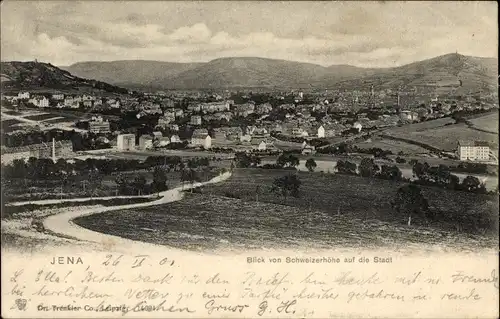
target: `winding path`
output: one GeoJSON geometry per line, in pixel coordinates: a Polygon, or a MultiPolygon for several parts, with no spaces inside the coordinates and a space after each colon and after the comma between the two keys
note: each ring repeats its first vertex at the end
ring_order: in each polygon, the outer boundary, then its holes
{"type": "Polygon", "coordinates": [[[231,172],[226,172],[206,182],[196,183],[189,185],[185,185],[166,191],[160,193],[161,197],[157,200],[149,202],[139,203],[124,205],[113,206],[83,210],[69,211],[65,213],[49,216],[43,222],[45,229],[50,231],[57,235],[69,237],[82,241],[92,242],[102,244],[110,247],[117,246],[127,247],[127,249],[146,249],[151,252],[151,249],[160,250],[165,250],[164,246],[141,242],[89,230],[78,225],[73,222],[74,219],[85,216],[111,211],[118,210],[145,207],[173,202],[183,199],[183,191],[189,189],[220,182],[226,180],[231,176],[231,172]]]}

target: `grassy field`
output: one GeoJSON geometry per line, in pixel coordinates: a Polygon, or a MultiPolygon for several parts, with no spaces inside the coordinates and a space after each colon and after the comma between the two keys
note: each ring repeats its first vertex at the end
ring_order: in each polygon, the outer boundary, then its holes
{"type": "Polygon", "coordinates": [[[452,119],[443,118],[438,120],[431,121],[408,125],[401,127],[391,129],[384,131],[385,134],[396,137],[414,141],[428,145],[432,147],[446,151],[455,151],[459,140],[466,140],[470,141],[479,140],[490,142],[494,145],[498,145],[498,135],[496,134],[481,131],[468,127],[466,123],[452,124],[452,119]]]}
{"type": "Polygon", "coordinates": [[[58,116],[51,114],[39,114],[35,115],[25,116],[26,119],[37,121],[42,121],[47,120],[49,119],[58,117],[58,116]]]}
{"type": "MultiPolygon", "coordinates": [[[[351,176],[303,173],[298,173],[302,182],[300,199],[290,198],[284,200],[268,193],[268,188],[276,176],[282,176],[285,172],[277,170],[244,169],[235,171],[233,177],[227,181],[206,187],[178,202],[137,210],[125,210],[84,217],[74,221],[78,224],[92,230],[137,240],[194,250],[282,248],[307,247],[317,248],[346,247],[375,247],[406,248],[421,244],[474,250],[480,247],[493,247],[498,244],[496,237],[459,232],[436,225],[425,225],[416,223],[411,227],[406,226],[406,217],[395,213],[389,203],[400,185],[382,180],[374,180],[351,176]]],[[[457,215],[471,215],[486,211],[494,215],[498,205],[491,197],[436,189],[425,188],[424,193],[433,208],[444,210],[457,215]]]]}
{"type": "Polygon", "coordinates": [[[499,112],[494,112],[496,113],[491,113],[484,116],[483,116],[469,120],[468,122],[471,123],[472,127],[481,130],[483,130],[498,134],[499,112]]]}

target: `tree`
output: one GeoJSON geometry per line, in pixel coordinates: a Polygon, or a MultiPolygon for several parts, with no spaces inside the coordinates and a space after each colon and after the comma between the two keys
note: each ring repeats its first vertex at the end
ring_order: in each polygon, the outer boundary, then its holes
{"type": "Polygon", "coordinates": [[[471,176],[466,176],[462,182],[461,187],[462,189],[471,192],[477,192],[483,189],[484,189],[484,185],[482,185],[480,181],[477,177],[471,176]]]}
{"type": "Polygon", "coordinates": [[[357,165],[354,163],[347,161],[345,161],[339,160],[336,165],[336,168],[339,173],[344,174],[356,175],[357,165]]]}
{"type": "Polygon", "coordinates": [[[159,192],[164,191],[168,189],[167,184],[167,175],[165,169],[160,167],[155,167],[153,173],[153,180],[152,185],[154,193],[155,192],[159,192]]]}
{"type": "Polygon", "coordinates": [[[299,159],[295,156],[292,154],[288,153],[284,153],[279,156],[276,161],[276,164],[281,167],[295,167],[299,165],[300,163],[299,159]]]}
{"type": "Polygon", "coordinates": [[[391,166],[386,165],[382,165],[381,170],[377,175],[378,178],[395,181],[399,181],[402,180],[402,173],[400,169],[395,165],[391,166]]]}
{"type": "Polygon", "coordinates": [[[372,177],[376,175],[378,173],[379,169],[378,165],[375,164],[373,159],[369,158],[363,158],[359,166],[359,172],[362,177],[372,177]]]}
{"type": "Polygon", "coordinates": [[[428,163],[426,162],[424,163],[416,162],[413,166],[412,170],[415,177],[416,177],[420,180],[427,181],[428,179],[428,172],[430,167],[428,163]]]}
{"type": "Polygon", "coordinates": [[[135,189],[138,195],[140,195],[143,193],[147,182],[145,177],[143,175],[139,175],[135,177],[132,183],[133,188],[135,189]]]}
{"type": "Polygon", "coordinates": [[[317,166],[317,165],[314,159],[313,158],[309,158],[306,162],[305,164],[306,168],[310,171],[308,172],[313,172],[314,170],[317,166]]]}
{"type": "Polygon", "coordinates": [[[191,183],[191,193],[193,188],[194,182],[200,181],[200,179],[197,173],[197,172],[192,169],[184,169],[181,173],[181,181],[183,182],[187,181],[191,183]]]}
{"type": "Polygon", "coordinates": [[[255,155],[250,154],[243,152],[236,152],[235,157],[236,167],[241,168],[255,167],[259,165],[261,161],[259,157],[255,155]]]}
{"type": "Polygon", "coordinates": [[[411,224],[412,216],[418,216],[425,217],[429,212],[429,206],[427,200],[423,195],[421,191],[420,187],[414,184],[409,184],[399,188],[396,194],[396,196],[393,202],[393,208],[395,208],[398,213],[402,213],[408,216],[408,226],[412,225],[411,224]]]}
{"type": "Polygon", "coordinates": [[[299,198],[299,191],[301,184],[300,180],[296,174],[289,174],[284,176],[276,178],[273,183],[271,188],[271,192],[276,193],[283,197],[285,201],[288,196],[299,198]]]}

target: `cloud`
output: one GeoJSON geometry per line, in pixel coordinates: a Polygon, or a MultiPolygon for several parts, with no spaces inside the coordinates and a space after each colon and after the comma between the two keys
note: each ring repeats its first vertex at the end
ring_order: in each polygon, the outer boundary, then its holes
{"type": "Polygon", "coordinates": [[[141,59],[187,62],[198,62],[226,56],[253,56],[309,62],[325,65],[340,64],[382,67],[398,65],[455,51],[465,54],[483,56],[496,56],[498,35],[496,28],[497,19],[491,5],[474,3],[458,4],[444,4],[431,2],[427,5],[409,2],[383,5],[378,3],[307,3],[299,2],[283,3],[234,3],[224,2],[185,4],[130,3],[119,8],[112,2],[86,3],[46,2],[28,2],[21,5],[11,2],[2,4],[2,60],[43,60],[58,65],[67,65],[78,61],[99,60],[141,59]]]}

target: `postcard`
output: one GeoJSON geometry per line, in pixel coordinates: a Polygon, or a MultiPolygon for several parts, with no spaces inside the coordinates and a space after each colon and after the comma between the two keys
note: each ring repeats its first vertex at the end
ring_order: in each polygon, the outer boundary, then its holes
{"type": "Polygon", "coordinates": [[[240,1],[4,1],[1,5],[1,280],[2,318],[499,318],[498,216],[498,26],[496,2],[240,1]]]}

